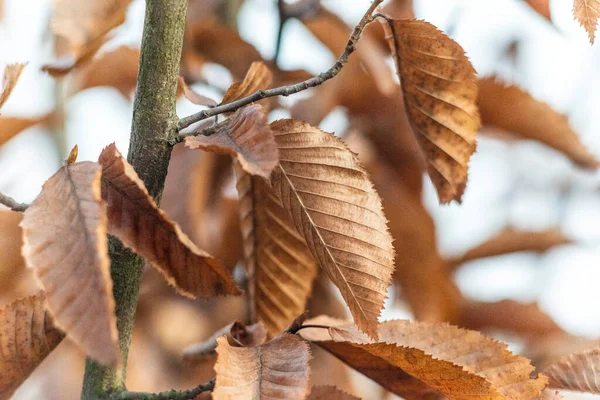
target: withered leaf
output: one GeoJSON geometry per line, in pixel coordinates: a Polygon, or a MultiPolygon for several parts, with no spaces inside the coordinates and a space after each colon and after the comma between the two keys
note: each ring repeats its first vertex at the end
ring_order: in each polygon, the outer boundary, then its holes
{"type": "Polygon", "coordinates": [[[429,23],[417,20],[390,20],[384,27],[395,60],[404,98],[405,107],[411,127],[418,140],[427,161],[429,174],[436,188],[441,203],[449,203],[452,199],[460,202],[466,186],[468,171],[468,162],[476,147],[476,133],[480,126],[480,120],[476,104],[477,94],[476,73],[460,45],[429,23]]]}
{"type": "Polygon", "coordinates": [[[103,52],[88,63],[77,70],[69,87],[72,94],[89,88],[103,86],[115,87],[125,98],[130,99],[133,93],[136,85],[140,52],[139,49],[126,46],[121,46],[113,50],[103,52]]]}
{"type": "Polygon", "coordinates": [[[240,291],[227,271],[216,259],[196,247],[193,243],[181,230],[156,204],[150,196],[144,184],[131,166],[121,155],[114,144],[110,144],[100,155],[99,162],[102,167],[102,197],[106,200],[108,207],[108,231],[119,237],[125,245],[141,255],[163,274],[169,283],[174,285],[178,292],[186,296],[208,298],[218,295],[230,294],[237,295],[240,291]]]}
{"type": "Polygon", "coordinates": [[[17,63],[13,64],[10,64],[5,67],[3,75],[1,91],[0,92],[0,107],[5,103],[14,88],[23,69],[26,64],[22,63],[17,63]]]}
{"type": "Polygon", "coordinates": [[[578,353],[571,354],[546,368],[543,372],[549,377],[549,386],[554,388],[570,390],[600,394],[600,380],[598,374],[600,370],[600,348],[597,347],[578,353]]]}
{"type": "Polygon", "coordinates": [[[244,254],[249,283],[251,318],[262,322],[271,336],[275,335],[284,330],[297,316],[305,311],[306,302],[311,293],[312,284],[317,272],[316,264],[309,251],[303,238],[296,230],[294,224],[265,180],[259,177],[253,177],[236,164],[237,186],[240,200],[239,207],[241,225],[244,242],[244,254]]]}
{"type": "Polygon", "coordinates": [[[448,260],[448,264],[450,268],[455,268],[460,265],[467,262],[483,258],[507,254],[524,251],[539,252],[543,252],[559,246],[572,243],[572,240],[566,237],[560,229],[550,229],[542,231],[523,231],[507,227],[495,236],[475,247],[470,249],[461,256],[457,258],[448,260]]]}
{"type": "Polygon", "coordinates": [[[573,13],[575,18],[586,31],[588,34],[591,44],[594,44],[595,36],[600,9],[600,0],[574,0],[573,13]]]}
{"type": "Polygon", "coordinates": [[[52,31],[58,39],[68,43],[69,52],[41,68],[54,76],[60,76],[67,73],[76,66],[91,58],[106,40],[106,35],[113,29],[125,21],[126,12],[131,0],[112,0],[84,2],[69,0],[53,0],[52,31]]]}
{"type": "Polygon", "coordinates": [[[4,116],[0,117],[0,146],[4,145],[7,142],[24,130],[41,123],[46,123],[50,120],[51,114],[35,117],[6,117],[4,116]]]}
{"type": "Polygon", "coordinates": [[[48,307],[55,319],[55,324],[79,345],[87,355],[104,364],[116,365],[119,359],[115,310],[107,246],[106,209],[100,193],[101,166],[91,162],[80,162],[65,165],[44,184],[41,192],[25,212],[21,224],[24,242],[22,252],[28,266],[33,269],[46,294],[48,307]]]}
{"type": "Polygon", "coordinates": [[[584,168],[597,168],[600,164],[596,157],[588,151],[581,141],[578,135],[571,127],[566,116],[556,112],[548,105],[533,98],[527,93],[515,86],[506,86],[492,77],[478,80],[479,91],[478,104],[484,125],[492,125],[521,136],[527,139],[536,140],[563,153],[575,163],[584,168]]]}
{"type": "Polygon", "coordinates": [[[442,393],[451,399],[497,399],[508,398],[512,400],[537,399],[546,385],[547,379],[541,375],[533,380],[530,376],[534,369],[526,358],[514,355],[508,351],[506,345],[487,338],[478,332],[465,330],[443,323],[430,323],[396,320],[383,322],[379,327],[379,342],[372,341],[352,325],[327,317],[318,317],[305,323],[332,326],[329,330],[308,328],[301,331],[301,335],[327,350],[355,369],[374,380],[387,389],[408,399],[421,399],[426,394],[442,393]]]}
{"type": "Polygon", "coordinates": [[[186,147],[194,149],[201,149],[234,156],[246,172],[266,178],[270,176],[272,170],[276,167],[278,159],[278,151],[273,135],[262,106],[255,104],[240,109],[233,114],[218,131],[209,136],[198,135],[186,137],[185,141],[186,147]]]}
{"type": "Polygon", "coordinates": [[[202,95],[194,90],[185,82],[184,78],[180,76],[179,79],[179,86],[182,88],[184,96],[191,102],[197,105],[208,106],[216,106],[217,102],[206,96],[202,95]]]}
{"type": "Polygon", "coordinates": [[[305,240],[311,253],[341,292],[358,326],[372,337],[377,337],[377,320],[384,302],[393,271],[394,250],[379,196],[373,188],[367,174],[356,157],[345,144],[332,134],[324,132],[301,121],[288,119],[277,121],[271,124],[280,153],[280,163],[271,176],[271,183],[276,197],[290,216],[296,229],[305,240]]]}
{"type": "Polygon", "coordinates": [[[64,334],[54,326],[52,316],[44,308],[45,297],[42,291],[35,295],[17,300],[0,309],[0,399],[9,399],[13,393],[33,371],[63,339],[64,334]]]}
{"type": "Polygon", "coordinates": [[[216,377],[216,384],[213,394],[214,400],[233,399],[237,400],[250,399],[283,398],[292,400],[306,398],[309,390],[309,365],[310,353],[308,344],[296,335],[282,334],[262,346],[252,347],[232,347],[224,336],[216,340],[218,357],[215,365],[216,377]]]}
{"type": "Polygon", "coordinates": [[[349,394],[340,390],[334,386],[314,386],[312,389],[308,400],[360,400],[359,398],[349,394]]]}
{"type": "Polygon", "coordinates": [[[525,0],[526,3],[534,10],[543,17],[549,21],[551,20],[550,9],[550,0],[525,0]]]}
{"type": "Polygon", "coordinates": [[[234,83],[226,92],[221,103],[224,104],[232,102],[248,96],[260,90],[267,89],[271,84],[273,80],[273,75],[267,66],[262,61],[257,61],[252,63],[246,75],[242,81],[234,83]]]}

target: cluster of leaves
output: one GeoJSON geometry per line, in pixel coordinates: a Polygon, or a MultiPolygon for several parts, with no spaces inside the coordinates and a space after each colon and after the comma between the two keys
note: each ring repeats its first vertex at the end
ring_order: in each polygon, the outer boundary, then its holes
{"type": "MultiPolygon", "coordinates": [[[[293,118],[268,123],[268,111],[281,105],[269,99],[234,110],[222,122],[181,131],[171,165],[180,165],[167,181],[162,210],[149,195],[144,183],[113,144],[103,150],[97,162],[77,162],[76,147],[20,219],[21,251],[27,266],[34,271],[41,292],[8,304],[0,312],[0,398],[7,398],[66,336],[88,356],[104,364],[116,366],[120,360],[107,235],[114,235],[153,266],[182,296],[205,298],[242,294],[229,271],[243,257],[250,325],[233,324],[219,331],[209,341],[186,352],[189,361],[216,350],[214,398],[353,399],[334,387],[310,387],[309,342],[316,344],[391,392],[409,398],[539,399],[545,386],[599,393],[595,371],[600,362],[597,348],[569,356],[537,373],[528,359],[510,353],[505,346],[477,332],[442,323],[447,321],[475,329],[493,326],[536,335],[561,330],[535,307],[513,302],[482,305],[463,298],[452,280],[452,270],[472,259],[521,250],[541,251],[569,242],[560,232],[529,233],[509,230],[456,260],[443,260],[437,252],[433,222],[420,201],[422,172],[427,171],[442,203],[461,201],[468,179],[468,163],[476,148],[476,135],[483,122],[550,145],[584,168],[596,168],[599,162],[585,149],[565,118],[518,88],[503,85],[493,78],[479,78],[460,45],[429,23],[415,19],[408,1],[393,1],[377,15],[367,14],[361,29],[377,17],[382,23],[368,25],[360,39],[351,35],[350,44],[357,47],[356,55],[332,80],[321,85],[291,109],[293,118]],[[231,156],[238,194],[239,223],[218,209],[220,232],[240,232],[240,241],[226,233],[217,239],[216,256],[209,254],[188,222],[190,209],[177,210],[172,201],[174,181],[189,182],[189,166],[197,164],[199,151],[231,156]],[[307,322],[296,318],[305,311],[320,270],[337,286],[353,318],[352,322],[321,316],[307,322]],[[396,280],[419,322],[399,321],[378,322],[391,281],[396,280]],[[342,139],[315,126],[337,105],[345,106],[358,133],[342,139]],[[384,58],[392,55],[401,84],[396,84],[384,58]],[[347,146],[362,145],[361,160],[347,146]]],[[[309,77],[302,71],[282,71],[210,14],[210,1],[191,2],[179,89],[193,104],[210,107],[226,105],[268,88],[309,77]],[[226,90],[220,104],[197,92],[188,84],[205,79],[200,72],[205,62],[222,63],[239,81],[226,90]]],[[[123,19],[130,1],[87,2],[75,7],[67,0],[55,0],[52,24],[60,57],[42,68],[53,76],[68,80],[71,94],[92,86],[113,86],[129,98],[135,86],[139,50],[122,47],[95,55],[123,19]]],[[[288,10],[333,52],[343,54],[351,30],[339,18],[311,1],[288,10]]],[[[574,13],[594,39],[597,3],[576,0],[574,13]]],[[[50,116],[16,121],[1,116],[1,144],[32,124],[48,120],[50,116]]],[[[6,67],[0,105],[7,99],[24,65],[6,67]]],[[[207,198],[215,181],[225,180],[223,168],[213,166],[203,187],[207,198]]],[[[204,200],[215,208],[221,199],[204,200]]],[[[194,223],[202,226],[204,215],[194,223]]]]}

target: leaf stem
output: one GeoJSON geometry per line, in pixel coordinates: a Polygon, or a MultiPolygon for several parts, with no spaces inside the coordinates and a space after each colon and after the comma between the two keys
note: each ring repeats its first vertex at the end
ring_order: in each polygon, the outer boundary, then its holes
{"type": "Polygon", "coordinates": [[[26,210],[29,206],[29,204],[24,203],[20,203],[11,197],[3,194],[4,193],[0,193],[0,204],[2,204],[6,206],[12,210],[13,211],[22,212],[26,210]]]}
{"type": "Polygon", "coordinates": [[[242,107],[266,98],[277,96],[288,96],[319,85],[336,76],[347,62],[350,55],[355,51],[356,46],[365,27],[374,20],[372,15],[375,9],[381,4],[383,0],[374,0],[372,4],[354,29],[342,54],[330,69],[311,78],[297,84],[259,91],[251,95],[233,102],[201,111],[179,120],[178,127],[179,131],[195,123],[214,116],[228,112],[232,112],[242,107]]]}

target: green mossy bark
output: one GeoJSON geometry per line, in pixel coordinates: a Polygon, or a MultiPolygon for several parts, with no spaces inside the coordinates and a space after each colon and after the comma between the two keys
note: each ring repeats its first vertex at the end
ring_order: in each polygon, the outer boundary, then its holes
{"type": "MultiPolygon", "coordinates": [[[[145,184],[151,196],[159,203],[164,185],[171,153],[169,142],[177,135],[176,96],[185,23],[187,0],[147,0],[139,71],[135,99],[128,160],[145,184]]],[[[122,359],[119,368],[103,366],[89,359],[87,361],[81,398],[86,400],[107,398],[111,393],[125,391],[126,369],[130,342],[137,304],[142,271],[142,259],[123,246],[118,239],[111,237],[109,243],[109,253],[111,260],[111,274],[113,281],[113,292],[116,303],[117,326],[122,359]]]]}

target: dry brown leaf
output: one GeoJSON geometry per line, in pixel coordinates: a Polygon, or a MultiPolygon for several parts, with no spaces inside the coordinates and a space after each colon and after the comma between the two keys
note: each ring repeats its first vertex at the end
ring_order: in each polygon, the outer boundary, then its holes
{"type": "Polygon", "coordinates": [[[216,385],[212,395],[215,400],[230,399],[234,400],[275,398],[296,399],[305,399],[309,391],[309,371],[308,362],[310,358],[310,353],[308,344],[296,335],[282,334],[262,346],[252,347],[234,347],[230,345],[225,337],[217,338],[217,347],[218,359],[215,365],[216,377],[216,385]]]}
{"type": "Polygon", "coordinates": [[[19,225],[22,219],[23,213],[2,209],[0,211],[0,254],[2,255],[0,258],[0,294],[10,290],[10,286],[14,285],[13,277],[18,275],[25,267],[25,262],[21,254],[22,240],[22,231],[19,225]]]}
{"type": "Polygon", "coordinates": [[[571,127],[566,116],[558,113],[545,103],[536,100],[527,93],[514,86],[506,86],[492,77],[478,80],[479,91],[478,104],[484,125],[491,125],[519,135],[527,139],[536,140],[563,153],[575,163],[584,168],[597,168],[600,164],[598,160],[582,143],[578,135],[571,127]]]}
{"type": "Polygon", "coordinates": [[[360,400],[359,398],[352,395],[346,393],[338,389],[334,386],[314,386],[311,391],[310,396],[306,399],[311,400],[360,400]]]}
{"type": "Polygon", "coordinates": [[[600,346],[583,352],[571,354],[554,364],[550,366],[543,371],[549,378],[549,386],[554,388],[570,390],[600,394],[600,378],[598,374],[600,370],[600,346]]]}
{"type": "Polygon", "coordinates": [[[476,133],[481,125],[476,103],[477,95],[476,72],[465,55],[462,47],[432,25],[424,21],[412,20],[391,20],[384,27],[397,67],[409,121],[429,164],[428,172],[437,190],[440,203],[448,203],[453,200],[460,202],[466,186],[468,171],[468,162],[476,147],[476,133]]]}
{"type": "Polygon", "coordinates": [[[24,242],[22,252],[28,266],[33,269],[47,297],[48,307],[55,319],[55,324],[79,345],[87,355],[104,364],[117,365],[119,358],[118,338],[107,245],[106,218],[106,209],[101,197],[100,189],[101,169],[97,163],[81,162],[66,165],[46,181],[41,192],[25,212],[21,224],[24,242]]]}
{"type": "Polygon", "coordinates": [[[507,227],[495,236],[479,245],[470,249],[461,256],[457,258],[448,260],[449,268],[453,269],[467,262],[484,258],[524,251],[539,252],[543,252],[556,247],[572,243],[571,239],[567,238],[561,230],[556,228],[542,231],[522,231],[507,227]]]}
{"type": "Polygon", "coordinates": [[[246,75],[242,81],[234,83],[226,92],[221,103],[224,104],[232,102],[248,96],[260,90],[267,89],[271,84],[273,80],[273,74],[263,62],[258,61],[252,63],[246,75]]]}
{"type": "Polygon", "coordinates": [[[6,117],[4,116],[0,117],[0,146],[4,145],[7,142],[24,130],[41,123],[48,123],[51,118],[51,114],[46,114],[46,115],[35,117],[6,117]]]}
{"type": "Polygon", "coordinates": [[[180,76],[179,79],[179,86],[183,89],[183,93],[186,98],[191,102],[197,105],[206,106],[212,107],[217,105],[218,103],[210,98],[200,94],[193,89],[185,82],[184,78],[180,76]]]}
{"type": "Polygon", "coordinates": [[[199,135],[186,137],[185,141],[186,147],[194,149],[201,149],[235,157],[245,171],[251,174],[268,178],[277,164],[278,158],[277,146],[274,140],[273,135],[262,106],[255,104],[240,109],[231,116],[223,126],[210,136],[199,135]]]}
{"type": "Polygon", "coordinates": [[[125,98],[130,99],[134,91],[136,84],[140,54],[139,49],[126,46],[121,46],[113,50],[103,52],[88,63],[77,70],[69,87],[71,94],[90,88],[102,86],[108,86],[113,87],[119,91],[125,98]]]}
{"type": "Polygon", "coordinates": [[[158,208],[150,196],[144,184],[133,169],[121,155],[113,143],[103,150],[99,158],[102,169],[102,196],[108,204],[108,228],[110,233],[119,237],[125,245],[141,255],[162,273],[169,283],[173,284],[179,293],[191,297],[197,296],[204,298],[227,294],[237,295],[241,293],[224,267],[214,258],[196,247],[175,223],[171,221],[163,211],[158,208]]]}
{"type": "Polygon", "coordinates": [[[480,302],[475,300],[465,299],[460,304],[458,320],[457,324],[462,327],[473,330],[481,331],[485,329],[503,330],[516,333],[522,336],[545,337],[549,335],[565,333],[556,323],[553,319],[541,310],[536,303],[522,303],[512,300],[503,300],[496,302],[480,302]]]}
{"type": "Polygon", "coordinates": [[[284,330],[297,316],[305,311],[306,302],[311,293],[312,284],[317,272],[316,264],[310,253],[302,236],[297,232],[291,219],[283,208],[266,181],[259,177],[254,177],[244,171],[240,166],[236,164],[237,186],[240,200],[239,207],[241,225],[244,242],[244,252],[249,284],[251,320],[260,320],[264,325],[271,337],[284,330]]]}
{"type": "Polygon", "coordinates": [[[550,9],[550,0],[525,0],[526,3],[534,10],[540,15],[549,21],[551,20],[550,9]]]}
{"type": "Polygon", "coordinates": [[[63,339],[64,334],[54,326],[52,316],[44,308],[45,297],[42,291],[34,296],[23,298],[15,301],[0,310],[0,399],[9,399],[12,394],[63,339]]]}
{"type": "Polygon", "coordinates": [[[5,103],[15,86],[22,71],[26,64],[22,63],[17,63],[13,64],[10,64],[5,67],[3,75],[2,85],[0,93],[0,108],[5,103]]]}
{"type": "Polygon", "coordinates": [[[358,326],[372,337],[377,337],[377,320],[384,302],[393,271],[394,250],[379,196],[375,191],[365,171],[353,153],[336,137],[300,121],[288,119],[277,121],[271,124],[280,153],[280,163],[271,176],[271,184],[276,197],[290,216],[297,230],[306,242],[311,253],[341,292],[358,326]]]}
{"type": "Polygon", "coordinates": [[[513,400],[537,399],[546,385],[547,378],[541,376],[533,380],[530,375],[534,370],[527,359],[510,353],[506,345],[487,338],[478,332],[465,330],[446,324],[436,324],[396,320],[383,322],[379,327],[379,342],[372,341],[351,324],[327,317],[318,317],[305,323],[335,326],[328,330],[307,328],[300,332],[302,336],[318,344],[360,372],[374,380],[387,389],[408,399],[421,399],[426,394],[442,393],[451,399],[496,399],[509,398],[513,400]]]}
{"type": "Polygon", "coordinates": [[[595,36],[600,9],[600,0],[574,0],[573,13],[575,18],[586,31],[588,34],[591,44],[594,44],[595,36]]]}
{"type": "Polygon", "coordinates": [[[58,59],[43,66],[42,70],[49,72],[52,76],[61,76],[67,73],[75,67],[92,58],[93,56],[106,40],[107,33],[125,21],[126,12],[131,0],[112,0],[84,2],[69,0],[53,0],[52,30],[58,41],[67,42],[68,54],[60,55],[58,59]]]}

